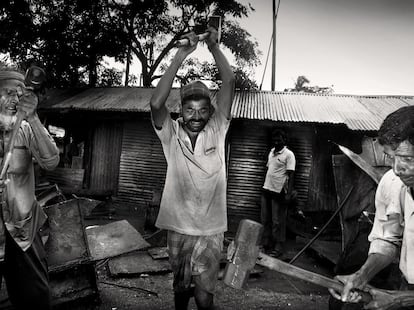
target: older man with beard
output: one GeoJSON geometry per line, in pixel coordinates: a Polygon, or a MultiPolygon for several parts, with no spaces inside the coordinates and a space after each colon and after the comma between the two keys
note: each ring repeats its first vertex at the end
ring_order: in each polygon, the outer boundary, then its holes
{"type": "Polygon", "coordinates": [[[34,159],[42,168],[50,170],[57,166],[59,159],[59,152],[54,141],[40,121],[36,112],[38,101],[37,96],[31,91],[25,88],[24,75],[14,70],[2,68],[0,72],[0,149],[2,158],[7,151],[16,117],[19,110],[25,113],[26,117],[22,123],[17,134],[6,180],[1,180],[2,192],[2,198],[0,228],[0,273],[5,280],[10,300],[14,307],[18,309],[50,309],[50,297],[46,257],[39,231],[46,219],[46,215],[36,201],[35,194],[34,159]]]}
{"type": "Polygon", "coordinates": [[[376,193],[375,202],[376,210],[374,224],[369,239],[371,243],[367,260],[361,268],[353,274],[344,276],[337,276],[337,279],[344,283],[344,290],[340,293],[330,289],[331,294],[336,298],[344,302],[360,302],[362,298],[356,289],[368,290],[373,299],[363,308],[368,309],[414,309],[403,307],[414,306],[414,176],[414,106],[407,106],[399,109],[386,117],[379,131],[379,142],[383,145],[385,154],[393,161],[392,169],[384,175],[379,184],[376,193]],[[381,290],[366,286],[368,282],[381,270],[399,257],[399,266],[403,276],[400,291],[381,290]]]}

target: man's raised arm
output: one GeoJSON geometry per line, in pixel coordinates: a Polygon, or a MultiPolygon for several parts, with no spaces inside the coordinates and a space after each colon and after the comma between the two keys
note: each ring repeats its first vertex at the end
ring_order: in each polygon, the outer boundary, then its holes
{"type": "Polygon", "coordinates": [[[218,107],[226,117],[229,120],[231,116],[231,107],[233,102],[235,85],[235,77],[233,72],[226,58],[220,49],[217,40],[218,35],[217,30],[213,27],[209,27],[208,30],[210,33],[209,37],[206,40],[208,48],[212,54],[214,58],[219,71],[222,84],[220,89],[217,95],[217,103],[218,107]]]}
{"type": "Polygon", "coordinates": [[[189,46],[184,46],[179,48],[170,65],[165,73],[160,80],[155,89],[150,102],[151,111],[154,124],[156,128],[162,128],[165,119],[169,112],[168,111],[165,105],[167,99],[171,89],[174,79],[179,68],[187,56],[193,52],[196,48],[198,43],[198,37],[193,33],[189,33],[191,34],[186,35],[190,42],[189,46]]]}

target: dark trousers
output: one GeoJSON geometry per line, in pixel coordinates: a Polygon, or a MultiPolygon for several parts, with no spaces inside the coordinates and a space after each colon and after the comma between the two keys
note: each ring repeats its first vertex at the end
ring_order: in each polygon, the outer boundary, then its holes
{"type": "Polygon", "coordinates": [[[265,249],[272,249],[276,247],[280,246],[285,242],[286,238],[286,225],[287,209],[284,192],[278,193],[263,189],[262,193],[261,202],[261,221],[264,227],[263,236],[263,245],[265,249]]]}
{"type": "Polygon", "coordinates": [[[10,301],[16,309],[51,309],[51,301],[48,280],[48,274],[46,258],[46,254],[39,234],[37,234],[31,247],[25,251],[21,249],[7,231],[6,234],[5,259],[0,264],[0,274],[4,277],[10,301]]]}

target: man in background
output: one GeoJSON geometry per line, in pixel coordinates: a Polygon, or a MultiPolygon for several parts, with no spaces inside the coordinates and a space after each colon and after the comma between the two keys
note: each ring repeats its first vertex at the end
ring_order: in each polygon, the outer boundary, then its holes
{"type": "Polygon", "coordinates": [[[296,162],[294,153],[286,147],[286,136],[283,131],[277,130],[273,132],[274,143],[273,147],[268,155],[266,176],[262,191],[261,206],[261,221],[264,227],[263,236],[263,246],[265,252],[275,257],[280,257],[283,253],[283,247],[286,240],[286,231],[287,209],[288,204],[291,200],[293,194],[294,174],[296,162]]]}

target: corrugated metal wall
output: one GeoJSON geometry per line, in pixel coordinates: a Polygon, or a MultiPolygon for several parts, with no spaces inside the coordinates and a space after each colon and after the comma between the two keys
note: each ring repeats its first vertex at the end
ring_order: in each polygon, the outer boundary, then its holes
{"type": "Polygon", "coordinates": [[[122,150],[120,164],[118,191],[118,199],[128,202],[142,205],[146,205],[152,201],[153,193],[157,191],[161,191],[164,185],[167,166],[161,145],[152,127],[149,116],[140,117],[135,121],[127,121],[124,125],[124,133],[122,143],[122,150]]]}
{"type": "Polygon", "coordinates": [[[317,132],[315,136],[314,143],[313,158],[311,174],[309,181],[308,206],[308,211],[335,211],[337,207],[337,197],[332,164],[332,156],[338,147],[330,141],[339,142],[338,138],[344,139],[344,138],[349,136],[349,132],[336,129],[331,126],[325,126],[315,125],[317,132]]]}
{"type": "Polygon", "coordinates": [[[118,121],[112,120],[105,120],[95,125],[93,133],[92,143],[90,181],[89,186],[91,190],[98,191],[110,191],[116,194],[116,190],[118,183],[118,177],[119,169],[118,169],[121,150],[122,128],[118,121]]]}
{"type": "Polygon", "coordinates": [[[266,128],[262,125],[254,122],[233,120],[229,134],[228,140],[230,144],[230,153],[228,167],[228,185],[227,190],[228,212],[229,216],[239,216],[258,220],[259,216],[261,188],[264,180],[266,153],[268,149],[268,136],[266,128]]]}
{"type": "MultiPolygon", "coordinates": [[[[313,125],[298,124],[288,125],[280,123],[244,120],[233,120],[228,138],[229,148],[227,197],[228,201],[228,212],[230,217],[259,219],[261,190],[264,180],[267,155],[271,147],[271,131],[276,126],[287,131],[289,138],[289,147],[295,154],[297,161],[295,177],[295,188],[298,193],[298,204],[304,211],[314,211],[312,206],[308,205],[308,196],[310,177],[313,160],[312,155],[314,139],[313,125]]],[[[118,187],[118,200],[145,205],[151,202],[154,192],[162,192],[165,180],[166,164],[161,145],[150,123],[149,117],[136,119],[138,121],[127,121],[124,125],[118,187]]]]}
{"type": "Polygon", "coordinates": [[[313,125],[301,124],[296,125],[285,129],[288,135],[288,147],[294,152],[296,159],[295,181],[294,185],[298,195],[297,199],[298,201],[298,207],[305,211],[312,211],[313,206],[309,204],[308,196],[311,171],[313,163],[313,159],[312,155],[314,150],[314,143],[315,139],[313,125]]]}
{"type": "MultiPolygon", "coordinates": [[[[235,216],[241,218],[259,219],[260,213],[260,205],[261,189],[263,185],[265,174],[265,167],[268,153],[271,147],[271,132],[275,123],[265,125],[265,122],[233,120],[231,130],[229,134],[230,150],[230,157],[228,167],[228,212],[230,216],[235,216]]],[[[298,193],[298,205],[306,211],[307,206],[309,179],[312,163],[312,154],[313,132],[312,126],[303,125],[299,126],[289,126],[277,124],[277,127],[285,130],[289,137],[289,147],[295,154],[297,162],[295,177],[295,188],[298,193]]]]}

